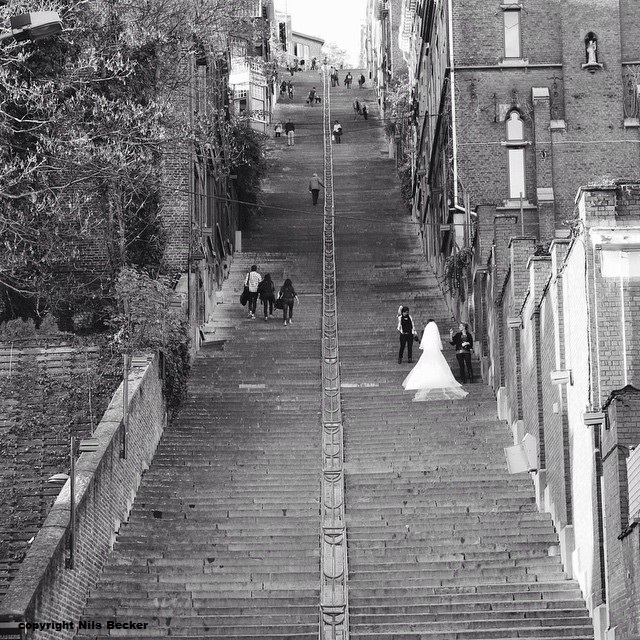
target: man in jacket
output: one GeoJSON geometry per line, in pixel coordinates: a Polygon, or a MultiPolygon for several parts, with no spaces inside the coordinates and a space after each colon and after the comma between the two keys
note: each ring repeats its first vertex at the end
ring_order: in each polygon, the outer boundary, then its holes
{"type": "Polygon", "coordinates": [[[473,375],[471,357],[471,353],[473,345],[473,337],[468,331],[468,325],[460,322],[458,331],[454,336],[453,329],[450,329],[450,344],[454,345],[456,349],[456,355],[459,365],[461,378],[463,383],[467,383],[467,372],[468,374],[469,382],[473,383],[473,375]]]}
{"type": "Polygon", "coordinates": [[[248,302],[249,312],[247,317],[254,320],[256,310],[258,295],[258,286],[262,279],[261,275],[258,273],[256,265],[252,265],[250,272],[247,275],[245,279],[245,286],[248,286],[249,291],[248,302]]]}
{"type": "Polygon", "coordinates": [[[285,131],[287,138],[287,146],[295,146],[295,126],[289,118],[285,125],[285,131]]]}
{"type": "Polygon", "coordinates": [[[312,204],[317,205],[320,188],[324,188],[323,184],[320,180],[317,173],[314,173],[309,183],[309,190],[312,195],[312,204]]]}

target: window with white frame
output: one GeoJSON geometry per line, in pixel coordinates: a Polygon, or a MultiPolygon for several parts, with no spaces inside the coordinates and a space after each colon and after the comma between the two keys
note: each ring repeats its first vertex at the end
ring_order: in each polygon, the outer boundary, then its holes
{"type": "Polygon", "coordinates": [[[238,85],[234,87],[234,97],[236,100],[246,98],[248,94],[249,88],[249,84],[238,85]]]}
{"type": "Polygon", "coordinates": [[[521,115],[517,110],[512,110],[508,115],[506,121],[506,128],[508,163],[509,199],[518,199],[525,196],[526,191],[525,176],[525,154],[524,125],[521,115]]]}
{"type": "Polygon", "coordinates": [[[521,5],[517,2],[506,2],[502,5],[503,11],[504,41],[504,58],[522,58],[521,37],[521,5]]]}
{"type": "Polygon", "coordinates": [[[640,277],[640,247],[632,247],[623,249],[607,248],[602,247],[601,256],[601,268],[602,276],[608,278],[635,278],[640,277]]]}

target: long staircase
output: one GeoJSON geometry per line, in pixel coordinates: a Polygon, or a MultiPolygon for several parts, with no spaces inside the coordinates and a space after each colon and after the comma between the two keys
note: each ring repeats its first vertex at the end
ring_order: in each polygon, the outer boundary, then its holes
{"type": "MultiPolygon", "coordinates": [[[[459,401],[417,403],[400,386],[411,365],[397,363],[396,310],[405,303],[420,326],[433,316],[445,336],[450,325],[438,284],[422,258],[415,229],[401,203],[391,161],[383,146],[383,128],[371,89],[332,89],[331,116],[343,124],[342,145],[333,145],[338,326],[344,441],[345,502],[348,548],[348,628],[321,626],[321,510],[323,467],[322,338],[322,207],[313,207],[306,187],[310,175],[323,169],[322,108],[303,102],[309,87],[322,85],[317,74],[296,74],[296,100],[279,102],[276,117],[296,123],[296,146],[288,149],[284,137],[270,141],[270,174],[265,186],[263,211],[254,217],[244,241],[251,253],[237,254],[204,346],[195,363],[184,408],[165,433],[139,491],[128,523],[122,526],[113,552],[85,610],[84,620],[103,622],[103,628],[79,631],[77,639],[87,640],[109,635],[146,638],[289,639],[454,640],[536,638],[579,640],[593,639],[592,626],[576,583],[565,578],[557,553],[558,540],[548,516],[537,512],[529,477],[507,475],[502,448],[512,442],[508,427],[496,419],[494,395],[481,383],[466,385],[470,396],[459,401]],[[291,326],[284,327],[280,317],[249,320],[237,302],[244,275],[253,262],[279,285],[290,276],[302,299],[291,326]],[[149,622],[147,630],[106,630],[105,620],[149,622]],[[356,95],[369,103],[370,119],[354,118],[351,103],[356,95]]],[[[450,365],[454,366],[453,351],[445,346],[450,365]]]]}

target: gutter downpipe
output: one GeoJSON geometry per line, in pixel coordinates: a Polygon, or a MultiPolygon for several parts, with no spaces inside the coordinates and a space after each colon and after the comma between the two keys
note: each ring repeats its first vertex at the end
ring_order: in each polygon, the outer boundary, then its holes
{"type": "Polygon", "coordinates": [[[457,138],[456,115],[455,82],[454,50],[453,47],[453,0],[448,0],[448,26],[450,81],[451,108],[452,112],[451,121],[452,125],[453,175],[454,183],[453,187],[454,199],[453,206],[458,208],[458,176],[457,153],[457,138]]]}

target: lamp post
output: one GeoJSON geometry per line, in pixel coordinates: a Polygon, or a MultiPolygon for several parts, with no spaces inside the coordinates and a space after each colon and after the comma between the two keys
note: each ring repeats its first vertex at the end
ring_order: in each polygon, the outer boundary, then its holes
{"type": "Polygon", "coordinates": [[[44,38],[62,31],[62,22],[58,13],[54,11],[40,11],[21,14],[10,17],[10,30],[5,32],[0,32],[0,41],[8,40],[14,38],[17,42],[28,40],[34,41],[44,38]]]}
{"type": "MultiPolygon", "coordinates": [[[[70,450],[70,475],[61,473],[51,476],[46,483],[57,485],[63,485],[70,480],[70,511],[69,522],[70,526],[69,547],[69,557],[66,566],[69,569],[74,569],[76,541],[76,512],[75,443],[75,437],[71,435],[70,450]]],[[[97,450],[99,442],[96,438],[89,438],[80,441],[78,449],[79,452],[93,452],[97,450]]]]}

